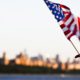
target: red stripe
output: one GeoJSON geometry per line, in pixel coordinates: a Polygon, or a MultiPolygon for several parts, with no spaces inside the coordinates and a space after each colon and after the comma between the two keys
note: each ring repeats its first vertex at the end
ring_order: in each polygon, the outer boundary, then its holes
{"type": "Polygon", "coordinates": [[[75,25],[73,32],[74,36],[77,32],[77,26],[75,25]]]}
{"type": "Polygon", "coordinates": [[[78,27],[77,31],[78,30],[77,32],[79,32],[78,38],[80,41],[80,18],[78,16],[78,24],[77,29],[78,27]]]}
{"type": "Polygon", "coordinates": [[[66,35],[67,35],[72,31],[68,30],[63,33],[66,35]]]}
{"type": "Polygon", "coordinates": [[[70,39],[70,38],[76,34],[77,32],[77,26],[75,24],[75,27],[71,35],[68,36],[69,41],[70,39]]]}
{"type": "Polygon", "coordinates": [[[64,5],[60,4],[61,8],[64,8],[70,10],[70,8],[64,5]]]}
{"type": "Polygon", "coordinates": [[[80,18],[78,16],[78,20],[79,30],[80,32],[80,18]]]}
{"type": "Polygon", "coordinates": [[[64,14],[69,14],[70,12],[63,11],[64,14]]]}
{"type": "Polygon", "coordinates": [[[70,41],[70,38],[76,34],[77,32],[77,26],[75,24],[75,27],[71,35],[70,35],[67,37],[70,41]]]}
{"type": "MultiPolygon", "coordinates": [[[[67,38],[70,40],[71,37],[77,33],[77,26],[75,24],[75,27],[71,35],[70,34],[67,38]]],[[[67,35],[72,31],[68,30],[63,33],[66,35],[67,35]]]]}
{"type": "Polygon", "coordinates": [[[62,24],[60,26],[62,30],[65,26],[65,24],[62,24]]]}
{"type": "Polygon", "coordinates": [[[65,22],[69,19],[72,14],[70,13],[62,20],[65,22]]]}
{"type": "Polygon", "coordinates": [[[79,39],[80,41],[80,37],[79,35],[79,39]]]}
{"type": "Polygon", "coordinates": [[[72,33],[68,38],[67,36],[68,40],[70,40],[70,38],[75,34],[72,33]]]}
{"type": "Polygon", "coordinates": [[[74,21],[74,19],[72,19],[72,20],[68,25],[67,27],[70,28],[74,21]]]}

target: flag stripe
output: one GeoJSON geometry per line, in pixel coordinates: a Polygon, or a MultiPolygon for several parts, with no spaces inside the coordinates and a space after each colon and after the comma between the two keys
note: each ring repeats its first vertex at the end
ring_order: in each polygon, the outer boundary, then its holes
{"type": "Polygon", "coordinates": [[[66,36],[72,31],[68,30],[63,33],[66,35],[66,36]]]}
{"type": "Polygon", "coordinates": [[[63,29],[65,26],[65,24],[61,24],[60,27],[63,29]]]}
{"type": "Polygon", "coordinates": [[[77,26],[75,25],[73,32],[74,36],[77,32],[77,26]]]}
{"type": "Polygon", "coordinates": [[[69,41],[70,39],[74,34],[71,32],[67,37],[69,41]]]}
{"type": "Polygon", "coordinates": [[[73,22],[70,27],[70,30],[73,31],[75,27],[77,28],[76,24],[74,23],[76,22],[73,22]]]}
{"type": "Polygon", "coordinates": [[[71,14],[70,12],[67,16],[64,16],[66,17],[62,20],[65,22],[70,18],[71,14]]]}
{"type": "Polygon", "coordinates": [[[80,18],[78,16],[78,29],[80,32],[80,18]]]}
{"type": "Polygon", "coordinates": [[[68,27],[69,29],[74,22],[74,19],[72,19],[72,21],[68,24],[67,28],[68,27]]]}
{"type": "Polygon", "coordinates": [[[70,10],[67,6],[61,4],[60,6],[65,9],[70,10]]]}
{"type": "Polygon", "coordinates": [[[64,5],[56,3],[50,2],[52,1],[44,0],[47,6],[49,6],[49,8],[57,21],[58,23],[59,21],[59,24],[64,33],[66,37],[70,40],[70,39],[73,35],[77,35],[80,39],[80,18],[78,18],[78,25],[77,27],[77,23],[74,17],[74,16],[70,10],[70,8],[64,5]]]}
{"type": "Polygon", "coordinates": [[[65,32],[69,30],[67,29],[69,28],[65,27],[63,28],[63,32],[65,32]]]}
{"type": "Polygon", "coordinates": [[[70,25],[68,24],[72,21],[73,17],[71,14],[67,16],[64,22],[65,22],[66,25],[70,25]]]}

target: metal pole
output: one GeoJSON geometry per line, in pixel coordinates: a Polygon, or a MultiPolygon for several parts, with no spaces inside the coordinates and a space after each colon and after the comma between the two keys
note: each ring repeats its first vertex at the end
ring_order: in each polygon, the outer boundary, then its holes
{"type": "Polygon", "coordinates": [[[77,52],[79,54],[80,54],[78,50],[76,48],[72,41],[70,40],[71,43],[77,52]]]}

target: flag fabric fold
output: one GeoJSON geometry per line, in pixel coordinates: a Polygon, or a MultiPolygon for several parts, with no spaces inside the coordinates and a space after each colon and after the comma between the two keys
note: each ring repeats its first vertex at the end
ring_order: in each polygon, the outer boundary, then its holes
{"type": "Polygon", "coordinates": [[[78,16],[76,22],[77,20],[77,33],[76,34],[80,41],[80,18],[78,16]]]}
{"type": "Polygon", "coordinates": [[[78,27],[75,19],[75,18],[70,9],[70,8],[64,5],[56,3],[50,2],[52,1],[45,0],[44,1],[48,7],[49,9],[52,13],[59,24],[64,33],[68,40],[70,40],[71,37],[75,35],[77,36],[80,41],[80,18],[78,18],[78,27]]]}

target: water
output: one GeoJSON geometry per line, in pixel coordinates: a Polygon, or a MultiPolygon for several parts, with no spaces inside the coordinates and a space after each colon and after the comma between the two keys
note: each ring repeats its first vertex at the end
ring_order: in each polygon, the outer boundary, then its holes
{"type": "Polygon", "coordinates": [[[0,75],[0,80],[80,80],[80,76],[78,75],[74,76],[76,75],[0,75]]]}

